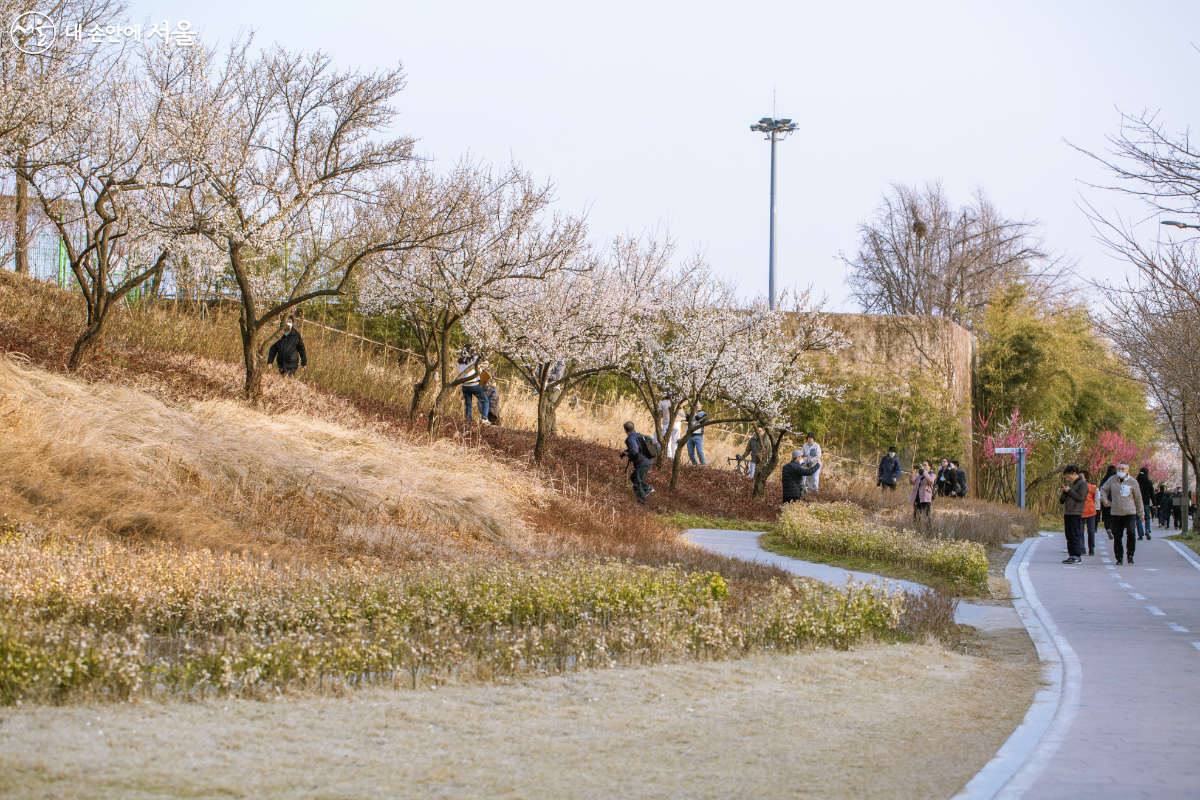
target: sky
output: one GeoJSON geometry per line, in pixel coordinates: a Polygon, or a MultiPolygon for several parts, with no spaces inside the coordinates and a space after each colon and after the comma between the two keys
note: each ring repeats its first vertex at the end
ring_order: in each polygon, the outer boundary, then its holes
{"type": "Polygon", "coordinates": [[[777,284],[805,288],[827,298],[829,310],[856,311],[839,253],[854,254],[861,224],[873,213],[889,183],[941,181],[953,201],[964,204],[978,185],[1007,217],[1037,219],[1048,247],[1077,259],[1080,280],[1121,280],[1126,268],[1104,253],[1080,203],[1139,220],[1139,236],[1158,237],[1157,218],[1111,192],[1087,187],[1108,182],[1102,167],[1070,146],[1103,153],[1124,112],[1156,111],[1170,130],[1183,130],[1200,116],[1200,100],[1191,86],[1200,67],[1200,4],[1194,0],[942,2],[803,2],[752,5],[612,0],[602,3],[369,0],[133,0],[134,20],[188,20],[207,43],[224,43],[253,29],[257,44],[326,52],[340,68],[387,69],[402,63],[409,83],[398,99],[397,131],[419,138],[418,151],[446,169],[464,157],[502,165],[516,160],[538,178],[555,183],[559,210],[586,214],[595,241],[668,229],[684,258],[698,252],[721,273],[735,278],[747,297],[767,290],[770,145],[748,127],[763,116],[790,117],[800,125],[778,148],[777,284]]]}

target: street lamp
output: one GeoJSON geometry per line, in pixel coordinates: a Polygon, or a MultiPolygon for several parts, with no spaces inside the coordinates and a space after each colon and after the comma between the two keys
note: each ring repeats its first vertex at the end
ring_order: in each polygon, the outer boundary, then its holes
{"type": "MultiPolygon", "coordinates": [[[[1181,535],[1187,535],[1189,530],[1189,471],[1188,452],[1190,445],[1187,427],[1187,410],[1186,401],[1183,401],[1182,428],[1183,440],[1181,444],[1182,464],[1181,530],[1181,535]]],[[[1167,225],[1181,229],[1195,229],[1200,230],[1200,225],[1195,225],[1173,220],[1163,220],[1160,224],[1167,225]]]]}
{"type": "Polygon", "coordinates": [[[766,137],[771,143],[770,215],[769,274],[769,298],[770,308],[774,311],[776,298],[775,285],[775,247],[776,193],[776,142],[784,139],[789,134],[795,130],[798,125],[790,119],[763,118],[749,128],[753,131],[767,133],[766,137]]]}

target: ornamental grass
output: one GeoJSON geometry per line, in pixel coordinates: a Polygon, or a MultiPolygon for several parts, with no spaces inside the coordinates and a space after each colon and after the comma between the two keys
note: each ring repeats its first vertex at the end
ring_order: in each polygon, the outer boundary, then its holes
{"type": "Polygon", "coordinates": [[[458,562],[390,570],[365,562],[315,568],[275,563],[250,555],[176,549],[164,544],[130,546],[107,537],[62,537],[28,524],[6,526],[0,536],[0,704],[26,699],[56,702],[76,698],[119,700],[147,696],[233,694],[252,696],[292,691],[331,691],[362,684],[415,686],[427,683],[507,680],[520,675],[558,674],[584,668],[735,657],[761,651],[784,652],[815,646],[847,647],[863,637],[902,634],[905,597],[859,583],[837,588],[815,582],[765,583],[735,594],[719,574],[592,559],[486,564],[458,562]]]}
{"type": "Polygon", "coordinates": [[[843,502],[819,504],[792,503],[786,506],[781,514],[779,525],[780,535],[791,545],[800,549],[839,556],[867,558],[931,574],[957,586],[981,590],[987,587],[988,560],[983,545],[974,542],[928,537],[914,531],[880,526],[867,521],[861,508],[855,504],[843,502]]]}

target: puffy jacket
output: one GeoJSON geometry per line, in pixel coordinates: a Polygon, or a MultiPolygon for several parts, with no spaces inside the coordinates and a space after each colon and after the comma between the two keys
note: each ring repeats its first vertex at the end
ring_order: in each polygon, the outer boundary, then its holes
{"type": "Polygon", "coordinates": [[[821,467],[817,464],[807,467],[797,458],[782,467],[782,496],[784,500],[790,500],[799,499],[805,496],[806,490],[804,478],[815,474],[821,467]]]}
{"type": "Polygon", "coordinates": [[[1136,516],[1143,519],[1144,513],[1144,506],[1140,488],[1136,480],[1131,476],[1127,476],[1123,481],[1119,476],[1113,475],[1101,488],[1101,494],[1111,507],[1112,516],[1136,516]]]}
{"type": "Polygon", "coordinates": [[[885,455],[880,461],[878,472],[878,481],[885,484],[893,485],[897,484],[902,471],[898,457],[894,458],[890,458],[885,455]]]}
{"type": "Polygon", "coordinates": [[[1084,516],[1089,492],[1089,483],[1081,476],[1077,476],[1076,480],[1064,491],[1060,493],[1059,501],[1064,507],[1063,512],[1065,516],[1084,516]]]}
{"type": "Polygon", "coordinates": [[[967,480],[966,472],[960,468],[956,470],[956,480],[958,496],[961,497],[966,497],[968,493],[967,480]]]}
{"type": "Polygon", "coordinates": [[[270,347],[268,359],[268,367],[278,358],[279,368],[286,370],[294,370],[301,366],[307,366],[306,351],[301,335],[297,329],[292,328],[270,347]]]}
{"type": "Polygon", "coordinates": [[[1087,496],[1082,514],[1082,517],[1086,519],[1097,515],[1097,501],[1098,487],[1088,483],[1087,490],[1087,496]]]}
{"type": "Polygon", "coordinates": [[[910,475],[910,483],[913,487],[910,495],[909,502],[914,503],[919,503],[932,502],[935,489],[934,485],[935,481],[933,477],[927,472],[923,471],[918,475],[910,475]]]}
{"type": "Polygon", "coordinates": [[[937,493],[941,496],[947,496],[957,492],[957,477],[956,472],[952,466],[939,469],[937,476],[937,493]]]}

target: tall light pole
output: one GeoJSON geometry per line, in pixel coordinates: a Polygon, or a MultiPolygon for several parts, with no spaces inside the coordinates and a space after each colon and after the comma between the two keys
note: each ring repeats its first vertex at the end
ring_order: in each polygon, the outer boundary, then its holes
{"type": "MultiPolygon", "coordinates": [[[[1188,452],[1190,445],[1187,424],[1187,409],[1186,398],[1182,403],[1182,440],[1181,444],[1182,464],[1181,471],[1182,475],[1181,520],[1181,534],[1185,536],[1189,533],[1189,469],[1188,452]]],[[[1182,229],[1195,229],[1200,230],[1200,225],[1194,225],[1173,220],[1165,220],[1160,223],[1182,229]]]]}
{"type": "Polygon", "coordinates": [[[774,311],[776,298],[775,283],[775,270],[776,238],[775,233],[776,211],[776,144],[796,129],[797,124],[788,119],[761,118],[759,122],[751,126],[751,131],[767,133],[766,137],[771,143],[770,213],[769,274],[769,298],[770,308],[774,311]]]}

